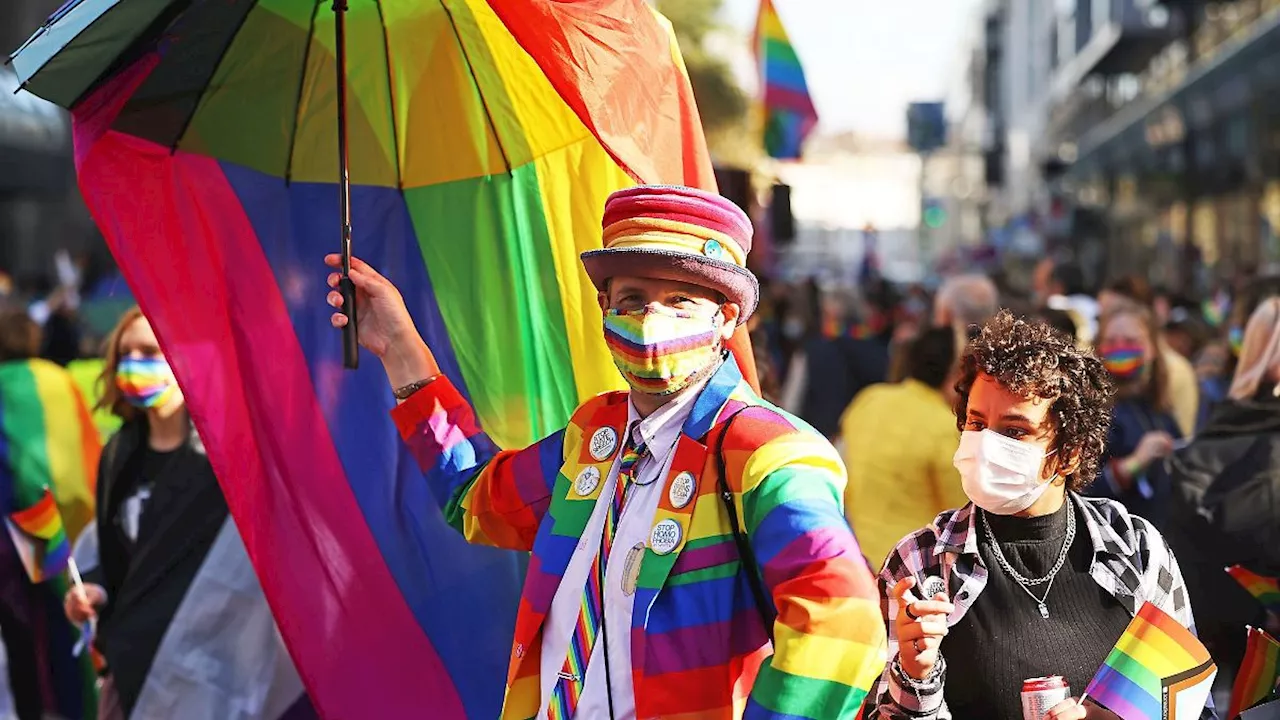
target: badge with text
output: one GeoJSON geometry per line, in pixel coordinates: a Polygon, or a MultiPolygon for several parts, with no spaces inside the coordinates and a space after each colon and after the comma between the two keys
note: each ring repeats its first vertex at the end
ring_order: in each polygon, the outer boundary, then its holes
{"type": "Polygon", "coordinates": [[[589,452],[592,458],[598,461],[602,461],[613,456],[618,444],[618,435],[616,430],[610,427],[603,427],[596,430],[592,435],[589,442],[589,452]]]}
{"type": "Polygon", "coordinates": [[[669,554],[679,546],[683,533],[682,527],[678,521],[671,519],[663,519],[652,528],[649,545],[656,554],[661,555],[669,554]]]}
{"type": "Polygon", "coordinates": [[[632,596],[636,590],[645,548],[644,543],[636,543],[628,552],[624,563],[623,576],[621,580],[622,590],[625,596],[632,596]]]}
{"type": "Polygon", "coordinates": [[[669,489],[669,501],[674,508],[681,509],[687,506],[693,498],[696,490],[696,479],[691,472],[683,471],[674,478],[669,489]]]}
{"type": "Polygon", "coordinates": [[[584,497],[589,496],[596,489],[599,484],[601,476],[600,470],[592,465],[582,469],[575,479],[574,485],[574,489],[577,495],[584,497]]]}

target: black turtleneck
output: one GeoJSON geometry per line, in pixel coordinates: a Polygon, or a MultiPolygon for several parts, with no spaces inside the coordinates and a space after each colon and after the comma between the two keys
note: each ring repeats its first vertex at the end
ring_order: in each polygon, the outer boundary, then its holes
{"type": "MultiPolygon", "coordinates": [[[[987,584],[968,611],[944,639],[940,649],[947,661],[945,698],[954,720],[1021,720],[1020,692],[1023,679],[1060,674],[1078,697],[1131,620],[1126,609],[1093,580],[1088,573],[1094,551],[1083,514],[1076,509],[1076,534],[1068,555],[1045,600],[1050,616],[1042,619],[1037,604],[1001,566],[993,550],[993,540],[980,519],[985,514],[1008,563],[1026,579],[1046,576],[1057,559],[1067,535],[1067,508],[1073,505],[1067,502],[1057,513],[1036,518],[1018,518],[975,512],[980,557],[988,572],[987,584]]],[[[1037,597],[1044,597],[1044,585],[1031,587],[1037,597]]]]}

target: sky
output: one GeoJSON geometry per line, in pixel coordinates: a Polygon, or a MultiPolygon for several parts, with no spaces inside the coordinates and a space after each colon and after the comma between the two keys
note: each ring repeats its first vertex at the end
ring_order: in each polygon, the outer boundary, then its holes
{"type": "MultiPolygon", "coordinates": [[[[963,81],[970,48],[978,28],[975,17],[982,0],[772,0],[801,59],[820,119],[821,133],[852,131],[880,136],[904,136],[906,105],[913,101],[948,100],[963,81]]],[[[749,34],[755,23],[759,0],[722,0],[725,23],[749,34]]],[[[749,60],[744,70],[750,72],[749,60]]]]}

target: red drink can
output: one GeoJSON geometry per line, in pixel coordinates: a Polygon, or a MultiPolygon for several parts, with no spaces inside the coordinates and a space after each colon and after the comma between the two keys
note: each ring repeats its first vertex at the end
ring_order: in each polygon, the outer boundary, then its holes
{"type": "Polygon", "coordinates": [[[1021,700],[1024,720],[1043,720],[1049,710],[1063,701],[1071,697],[1070,687],[1062,676],[1051,676],[1024,680],[1021,693],[1021,700]]]}

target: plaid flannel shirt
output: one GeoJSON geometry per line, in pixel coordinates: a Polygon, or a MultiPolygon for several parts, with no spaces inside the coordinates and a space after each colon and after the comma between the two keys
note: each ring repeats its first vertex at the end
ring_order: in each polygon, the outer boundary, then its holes
{"type": "MultiPolygon", "coordinates": [[[[951,714],[943,698],[946,677],[945,658],[933,682],[912,688],[897,673],[898,640],[892,619],[898,614],[897,602],[889,596],[889,589],[905,576],[915,576],[920,583],[930,576],[942,578],[956,610],[948,619],[949,628],[960,621],[985,588],[988,572],[979,554],[973,504],[941,513],[931,525],[904,538],[892,552],[878,578],[882,609],[888,628],[890,661],[868,702],[867,717],[885,720],[950,720],[951,714]]],[[[1108,499],[1082,497],[1072,492],[1071,497],[1081,506],[1095,554],[1089,572],[1094,581],[1123,605],[1132,616],[1148,600],[1194,632],[1194,623],[1185,583],[1175,559],[1162,535],[1147,521],[1128,512],[1123,505],[1108,499]]],[[[1200,720],[1215,719],[1211,697],[1200,720]]]]}

